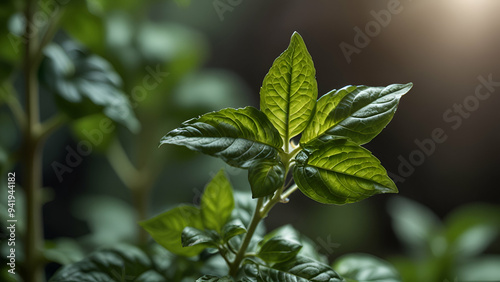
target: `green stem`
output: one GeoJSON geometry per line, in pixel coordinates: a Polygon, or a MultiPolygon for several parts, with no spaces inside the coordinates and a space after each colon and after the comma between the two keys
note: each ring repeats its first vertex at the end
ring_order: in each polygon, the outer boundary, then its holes
{"type": "MultiPolygon", "coordinates": [[[[149,169],[145,168],[139,170],[135,168],[120,142],[116,139],[111,145],[107,153],[107,157],[111,166],[125,186],[131,191],[134,208],[137,214],[138,222],[147,219],[147,210],[149,193],[151,185],[152,178],[149,172],[149,169]]],[[[148,234],[143,228],[139,228],[138,241],[139,246],[147,244],[148,234]]]]}
{"type": "Polygon", "coordinates": [[[298,189],[298,186],[295,184],[293,185],[286,191],[281,195],[281,200],[284,201],[294,192],[298,189]]]}
{"type": "Polygon", "coordinates": [[[251,240],[256,229],[259,223],[263,219],[262,215],[260,211],[262,207],[264,199],[259,197],[253,216],[242,244],[232,264],[230,264],[230,269],[229,274],[234,277],[235,277],[239,269],[239,267],[251,240]]]}
{"type": "Polygon", "coordinates": [[[43,270],[42,255],[41,251],[43,247],[42,201],[40,193],[42,182],[42,155],[40,138],[41,124],[40,125],[38,86],[36,60],[35,55],[37,51],[37,35],[35,31],[30,28],[35,10],[35,1],[27,1],[25,13],[26,23],[25,35],[26,40],[24,64],[26,97],[26,111],[27,117],[24,135],[25,141],[25,154],[24,158],[25,174],[25,184],[27,203],[26,223],[25,262],[25,281],[39,282],[44,280],[43,270]]]}

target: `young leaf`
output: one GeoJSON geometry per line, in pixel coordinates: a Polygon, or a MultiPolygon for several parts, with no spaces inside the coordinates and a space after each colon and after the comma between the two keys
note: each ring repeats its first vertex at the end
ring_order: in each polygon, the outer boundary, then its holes
{"type": "Polygon", "coordinates": [[[79,262],[65,266],[56,272],[56,274],[48,281],[53,282],[82,281],[169,281],[168,277],[165,277],[163,271],[156,268],[150,257],[137,247],[128,245],[121,245],[111,248],[103,249],[92,254],[79,262]]]}
{"type": "Polygon", "coordinates": [[[232,238],[238,235],[243,234],[247,232],[246,228],[242,224],[241,220],[237,219],[239,220],[234,220],[226,224],[222,229],[222,238],[224,242],[227,242],[232,238]]]}
{"type": "Polygon", "coordinates": [[[102,112],[111,119],[124,125],[133,132],[138,132],[140,125],[125,94],[121,90],[121,79],[109,63],[99,56],[89,54],[81,47],[72,41],[66,40],[60,45],[53,43],[49,44],[44,50],[46,58],[42,63],[40,72],[41,78],[49,90],[55,94],[56,101],[61,110],[71,117],[78,118],[91,114],[102,112]]]}
{"type": "Polygon", "coordinates": [[[230,165],[242,168],[248,168],[255,161],[265,159],[275,159],[282,147],[283,143],[278,132],[273,126],[266,116],[260,111],[252,107],[245,107],[247,108],[235,109],[228,108],[217,112],[212,112],[195,119],[188,120],[180,127],[170,132],[161,139],[160,144],[170,144],[186,146],[190,149],[223,159],[230,165]]]}
{"type": "Polygon", "coordinates": [[[260,92],[260,107],[280,133],[286,146],[291,138],[301,133],[307,125],[313,113],[317,97],[317,83],[315,77],[315,71],[312,59],[301,36],[296,32],[291,36],[290,46],[276,59],[268,73],[265,77],[260,92]]]}
{"type": "Polygon", "coordinates": [[[342,277],[337,274],[334,270],[327,265],[302,256],[298,256],[293,259],[281,263],[275,264],[271,267],[269,266],[259,265],[260,273],[264,281],[268,282],[283,281],[295,281],[328,282],[339,282],[344,281],[342,277]]]}
{"type": "Polygon", "coordinates": [[[370,255],[364,254],[349,254],[336,260],[332,267],[343,277],[349,281],[358,282],[400,282],[401,280],[400,276],[396,269],[391,264],[386,261],[370,255]]]}
{"type": "Polygon", "coordinates": [[[182,232],[181,238],[182,246],[184,247],[188,247],[197,245],[202,244],[208,245],[216,247],[217,245],[218,237],[217,239],[217,234],[214,234],[208,231],[202,231],[196,228],[191,227],[187,226],[182,232]]]}
{"type": "Polygon", "coordinates": [[[248,180],[250,184],[252,192],[252,197],[257,198],[267,196],[272,194],[279,188],[283,186],[285,179],[285,168],[282,162],[275,160],[264,160],[259,162],[254,163],[250,168],[248,172],[248,180]]]}
{"type": "Polygon", "coordinates": [[[378,160],[367,150],[350,141],[346,140],[338,139],[326,143],[316,148],[310,148],[311,152],[305,151],[301,151],[296,158],[297,163],[294,169],[294,178],[300,190],[306,195],[312,199],[322,203],[342,205],[343,204],[357,202],[379,193],[395,193],[398,191],[396,186],[378,160]]]}
{"type": "Polygon", "coordinates": [[[158,243],[174,254],[185,256],[194,256],[199,254],[207,246],[201,246],[183,247],[181,241],[181,236],[184,229],[189,226],[194,228],[203,229],[203,227],[200,210],[193,206],[182,205],[170,210],[150,219],[139,223],[151,236],[158,243]]]}
{"type": "Polygon", "coordinates": [[[201,199],[201,216],[203,220],[203,224],[205,228],[215,230],[219,233],[221,232],[221,228],[225,225],[231,215],[234,205],[233,189],[223,170],[220,170],[206,187],[201,199]]]}
{"type": "Polygon", "coordinates": [[[323,141],[329,140],[333,138],[347,138],[360,145],[367,143],[380,133],[393,117],[397,108],[400,98],[412,88],[412,83],[406,84],[396,84],[385,87],[351,86],[347,86],[339,90],[334,90],[321,97],[318,101],[316,109],[311,121],[303,133],[301,143],[306,144],[317,138],[323,141]]]}
{"type": "Polygon", "coordinates": [[[266,241],[262,246],[257,254],[257,256],[267,262],[282,262],[291,259],[296,256],[302,247],[302,245],[297,241],[284,238],[280,237],[275,237],[266,241]]]}

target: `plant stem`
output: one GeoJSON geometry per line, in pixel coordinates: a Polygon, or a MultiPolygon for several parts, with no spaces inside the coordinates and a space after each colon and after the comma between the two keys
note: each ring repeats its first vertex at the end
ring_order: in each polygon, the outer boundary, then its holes
{"type": "Polygon", "coordinates": [[[230,266],[229,274],[234,277],[235,277],[239,269],[241,262],[244,257],[246,249],[247,249],[253,235],[259,223],[263,218],[260,211],[262,207],[264,199],[259,197],[256,207],[250,224],[242,244],[233,262],[230,266]]]}
{"type": "Polygon", "coordinates": [[[27,116],[24,136],[25,156],[24,154],[25,177],[25,184],[27,203],[26,243],[25,244],[25,281],[39,282],[44,280],[42,258],[43,238],[42,201],[40,193],[42,182],[42,155],[40,137],[41,126],[39,112],[39,103],[37,74],[36,55],[38,46],[36,30],[30,28],[35,10],[34,1],[27,1],[25,13],[26,23],[25,34],[26,42],[24,64],[26,96],[26,112],[27,116]]]}
{"type": "MultiPolygon", "coordinates": [[[[152,178],[147,168],[143,168],[139,170],[133,165],[120,142],[116,139],[111,145],[107,153],[107,157],[110,164],[113,169],[124,184],[132,193],[133,205],[136,212],[138,221],[146,220],[147,216],[147,212],[148,200],[152,178]]],[[[139,228],[139,232],[137,240],[139,245],[144,245],[147,243],[148,235],[146,231],[142,228],[139,228]]]]}
{"type": "Polygon", "coordinates": [[[293,185],[286,191],[281,195],[281,200],[285,200],[294,192],[298,189],[298,186],[295,184],[293,185]]]}

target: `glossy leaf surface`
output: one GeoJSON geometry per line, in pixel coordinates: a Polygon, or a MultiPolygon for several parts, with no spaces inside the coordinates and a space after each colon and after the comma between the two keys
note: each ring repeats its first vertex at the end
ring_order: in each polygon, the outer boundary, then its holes
{"type": "Polygon", "coordinates": [[[304,144],[308,143],[317,138],[323,141],[338,138],[347,138],[360,145],[368,142],[381,132],[386,125],[390,122],[394,115],[401,97],[411,89],[412,83],[406,84],[396,84],[385,87],[353,86],[347,86],[339,90],[334,90],[321,97],[318,101],[314,115],[309,125],[304,131],[301,141],[304,144]]]}
{"type": "Polygon", "coordinates": [[[397,189],[395,184],[387,175],[387,173],[378,160],[367,150],[348,140],[334,140],[323,144],[317,148],[313,148],[310,152],[306,151],[300,152],[296,157],[297,163],[294,169],[294,178],[300,190],[310,198],[319,202],[338,205],[357,202],[379,193],[396,193],[397,189]]]}
{"type": "Polygon", "coordinates": [[[250,167],[248,174],[248,179],[251,187],[252,193],[252,197],[255,198],[266,196],[273,194],[277,189],[283,186],[285,179],[285,168],[283,163],[273,160],[262,160],[264,161],[257,162],[250,167]]]}
{"type": "Polygon", "coordinates": [[[237,109],[224,109],[220,111],[208,113],[198,118],[185,121],[182,126],[170,132],[161,139],[160,144],[172,144],[185,146],[192,150],[201,152],[212,156],[219,157],[231,165],[242,168],[247,168],[255,161],[266,159],[275,159],[283,144],[278,131],[273,126],[264,114],[255,108],[251,107],[237,109]]]}
{"type": "Polygon", "coordinates": [[[306,48],[304,41],[298,33],[293,33],[289,46],[274,62],[268,73],[265,77],[260,92],[260,108],[269,118],[273,125],[277,128],[286,144],[295,136],[301,133],[307,125],[313,113],[317,97],[317,85],[315,77],[315,71],[312,59],[306,48]]]}

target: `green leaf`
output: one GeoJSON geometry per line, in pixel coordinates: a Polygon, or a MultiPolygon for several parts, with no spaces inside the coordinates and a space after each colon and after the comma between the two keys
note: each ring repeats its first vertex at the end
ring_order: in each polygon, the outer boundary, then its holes
{"type": "Polygon", "coordinates": [[[222,238],[224,242],[227,242],[232,238],[238,235],[243,234],[247,232],[246,228],[242,224],[241,220],[235,220],[226,224],[222,229],[222,238]]]}
{"type": "Polygon", "coordinates": [[[288,225],[285,225],[275,229],[264,236],[262,241],[258,244],[261,246],[269,240],[276,237],[284,238],[290,240],[298,242],[300,242],[300,238],[301,236],[299,232],[290,224],[286,224],[288,225]]]}
{"type": "Polygon", "coordinates": [[[234,280],[230,277],[229,276],[219,277],[211,275],[204,275],[196,280],[196,282],[233,282],[234,280]]]}
{"type": "Polygon", "coordinates": [[[367,150],[350,141],[341,139],[339,140],[333,140],[309,151],[301,151],[296,157],[297,164],[294,169],[294,178],[300,190],[306,195],[312,199],[321,203],[342,205],[343,204],[357,202],[379,193],[397,193],[397,188],[393,181],[388,177],[387,173],[378,160],[367,150]]]}
{"type": "Polygon", "coordinates": [[[291,259],[296,256],[302,247],[302,245],[297,241],[279,237],[275,237],[266,241],[262,246],[256,255],[267,262],[282,262],[291,259]]]}
{"type": "Polygon", "coordinates": [[[445,219],[446,229],[446,238],[456,256],[467,257],[471,257],[479,254],[486,250],[489,245],[497,239],[500,232],[500,208],[494,205],[480,204],[473,204],[458,208],[445,219]]]}
{"type": "Polygon", "coordinates": [[[396,197],[390,200],[388,207],[389,214],[391,215],[393,228],[398,238],[408,246],[415,251],[421,252],[426,250],[434,235],[441,229],[442,225],[440,219],[428,208],[412,200],[401,197],[396,197]]]}
{"type": "Polygon", "coordinates": [[[206,187],[201,200],[201,215],[203,222],[204,228],[215,230],[219,233],[221,232],[221,228],[225,225],[231,215],[235,205],[233,196],[232,187],[223,170],[220,170],[206,187]]]}
{"type": "Polygon", "coordinates": [[[338,138],[347,138],[360,145],[368,142],[381,132],[386,125],[390,122],[394,115],[399,103],[400,98],[412,88],[412,83],[406,84],[396,84],[385,87],[351,86],[347,86],[339,90],[333,90],[319,99],[316,108],[313,118],[303,133],[301,143],[306,144],[315,139],[319,139],[323,141],[338,138]]]}
{"type": "Polygon", "coordinates": [[[133,132],[139,132],[140,126],[127,97],[121,90],[122,84],[121,79],[108,62],[99,56],[89,54],[73,41],[67,40],[60,45],[51,42],[44,50],[45,58],[42,64],[40,73],[41,79],[49,90],[54,93],[57,104],[61,110],[74,119],[101,112],[116,122],[121,123],[133,132]]]}
{"type": "Polygon", "coordinates": [[[181,241],[181,236],[184,229],[189,226],[199,229],[203,229],[203,227],[200,210],[193,206],[182,205],[177,207],[148,220],[139,223],[151,236],[158,243],[174,254],[185,256],[194,256],[199,254],[207,246],[201,246],[183,247],[181,241]]]}
{"type": "Polygon", "coordinates": [[[202,244],[208,245],[216,247],[217,245],[218,238],[217,234],[214,234],[209,231],[202,231],[196,228],[187,226],[182,232],[181,237],[182,247],[188,247],[197,245],[202,244]]]}
{"type": "Polygon", "coordinates": [[[259,265],[260,273],[264,281],[270,282],[281,281],[292,281],[305,282],[309,281],[314,282],[338,282],[345,281],[334,270],[327,265],[302,256],[297,256],[296,258],[280,263],[272,265],[272,267],[263,265],[259,265]]]}
{"type": "Polygon", "coordinates": [[[398,282],[402,280],[395,268],[389,263],[376,257],[366,254],[350,254],[341,257],[334,262],[333,267],[338,273],[348,281],[367,282],[398,282]]]}
{"type": "Polygon", "coordinates": [[[284,141],[285,145],[288,145],[289,140],[302,132],[307,125],[314,111],[317,97],[317,83],[315,77],[315,71],[312,59],[301,36],[296,32],[292,36],[288,47],[274,62],[268,73],[265,77],[260,92],[260,108],[269,118],[272,123],[279,131],[284,141]]]}
{"type": "Polygon", "coordinates": [[[236,109],[227,108],[220,111],[208,113],[198,118],[185,121],[182,126],[170,132],[161,139],[160,144],[172,144],[185,146],[192,150],[197,151],[213,156],[221,158],[229,164],[236,167],[245,168],[250,167],[253,162],[264,159],[276,159],[283,144],[278,131],[273,126],[264,114],[255,108],[251,107],[236,109]]]}
{"type": "Polygon", "coordinates": [[[252,192],[252,197],[257,198],[267,196],[272,194],[279,188],[283,186],[285,179],[285,168],[282,162],[275,160],[264,160],[259,162],[254,163],[250,168],[248,172],[248,180],[250,184],[252,192]]]}
{"type": "Polygon", "coordinates": [[[56,262],[63,265],[74,263],[84,258],[84,253],[79,243],[75,240],[63,237],[55,240],[49,241],[45,241],[45,247],[43,251],[43,256],[49,261],[56,262]]]}
{"type": "Polygon", "coordinates": [[[460,281],[497,281],[500,276],[500,255],[487,255],[481,257],[469,260],[465,263],[459,266],[456,271],[457,275],[460,279],[460,281]]]}
{"type": "Polygon", "coordinates": [[[48,281],[53,282],[84,281],[168,281],[167,277],[164,277],[161,271],[157,270],[151,260],[143,251],[136,247],[128,245],[122,245],[105,249],[95,252],[86,258],[76,263],[65,266],[56,272],[56,274],[48,281]]]}

